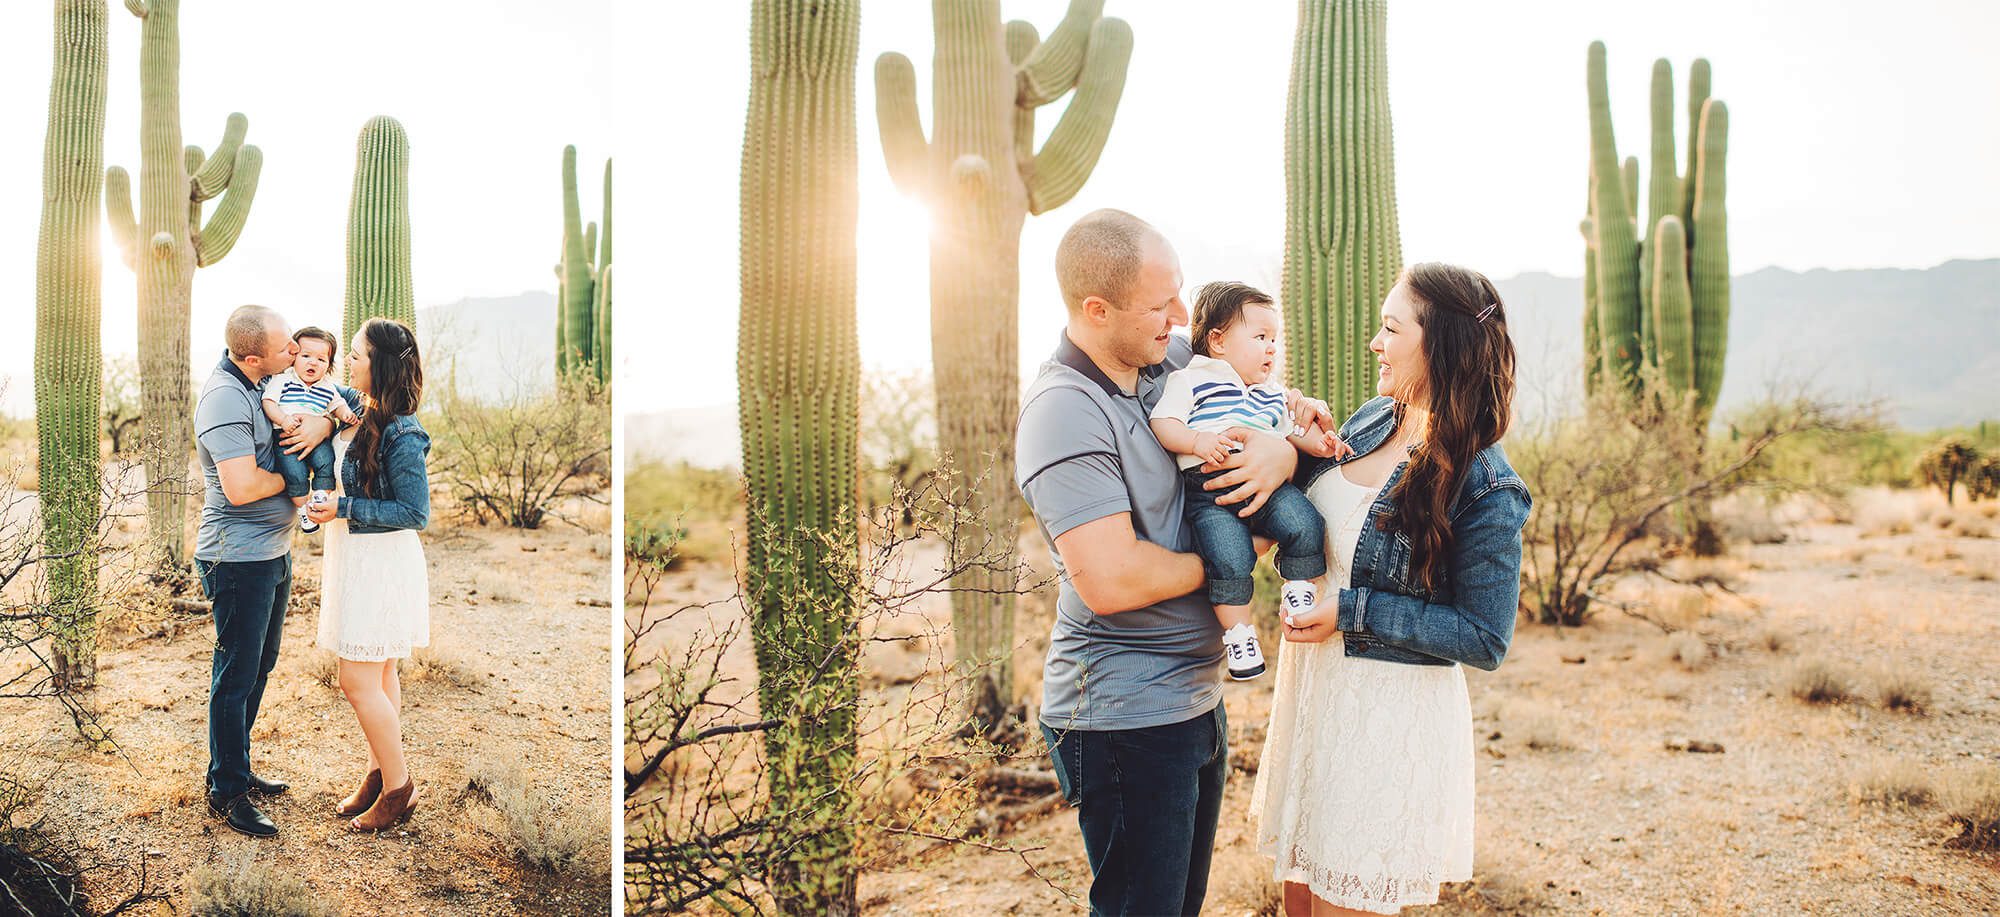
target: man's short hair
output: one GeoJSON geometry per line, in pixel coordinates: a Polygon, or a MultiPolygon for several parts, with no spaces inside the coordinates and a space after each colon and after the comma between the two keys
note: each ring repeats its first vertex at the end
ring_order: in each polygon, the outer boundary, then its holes
{"type": "Polygon", "coordinates": [[[1140,271],[1148,241],[1161,238],[1156,228],[1135,216],[1120,210],[1105,208],[1086,214],[1068,229],[1058,245],[1056,256],[1057,279],[1064,299],[1070,311],[1079,312],[1085,299],[1095,296],[1123,308],[1140,271]]]}
{"type": "Polygon", "coordinates": [[[238,358],[269,356],[267,350],[271,330],[282,321],[281,316],[271,307],[251,304],[239,307],[230,314],[225,326],[225,341],[230,354],[238,358]]]}

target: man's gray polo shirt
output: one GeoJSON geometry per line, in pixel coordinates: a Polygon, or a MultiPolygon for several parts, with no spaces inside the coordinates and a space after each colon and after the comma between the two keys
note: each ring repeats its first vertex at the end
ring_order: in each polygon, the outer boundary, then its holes
{"type": "MultiPolygon", "coordinates": [[[[1137,537],[1180,553],[1193,551],[1192,532],[1186,521],[1182,479],[1173,456],[1157,442],[1147,418],[1161,394],[1165,373],[1186,365],[1192,351],[1185,337],[1172,336],[1165,363],[1141,370],[1135,394],[1121,391],[1065,334],[1053,358],[1045,363],[1024,397],[1016,439],[1017,483],[1051,547],[1059,575],[1064,567],[1053,539],[1080,524],[1128,511],[1137,537]]],[[[1042,722],[1055,729],[1122,730],[1177,723],[1211,711],[1221,700],[1222,630],[1203,590],[1130,611],[1100,617],[1084,605],[1065,575],[1061,582],[1043,683],[1042,722]]]]}
{"type": "Polygon", "coordinates": [[[297,510],[283,493],[233,507],[223,493],[216,463],[233,458],[253,455],[258,467],[268,471],[276,469],[277,444],[273,425],[262,409],[262,387],[245,376],[226,354],[203,386],[195,410],[196,453],[206,483],[195,552],[196,559],[214,562],[265,561],[288,554],[297,510]]]}

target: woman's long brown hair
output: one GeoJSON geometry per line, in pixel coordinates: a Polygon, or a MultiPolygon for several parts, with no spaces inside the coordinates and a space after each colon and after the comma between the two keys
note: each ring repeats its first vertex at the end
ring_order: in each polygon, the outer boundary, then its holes
{"type": "MultiPolygon", "coordinates": [[[[1428,367],[1429,424],[1394,493],[1394,511],[1381,521],[1383,530],[1406,533],[1413,547],[1411,570],[1417,583],[1434,593],[1445,577],[1454,546],[1450,509],[1467,470],[1478,453],[1498,441],[1509,426],[1515,379],[1515,349],[1507,328],[1505,308],[1494,285],[1482,274],[1461,267],[1431,262],[1409,266],[1399,278],[1416,302],[1416,319],[1424,329],[1423,349],[1428,367]]],[[[1396,405],[1398,428],[1403,423],[1406,404],[1400,401],[1396,405]]]]}
{"type": "Polygon", "coordinates": [[[424,384],[420,357],[413,331],[402,322],[372,317],[363,324],[361,332],[369,354],[370,391],[365,398],[365,409],[350,449],[357,450],[361,492],[371,498],[377,496],[381,469],[379,447],[385,427],[397,416],[416,413],[424,384]]]}

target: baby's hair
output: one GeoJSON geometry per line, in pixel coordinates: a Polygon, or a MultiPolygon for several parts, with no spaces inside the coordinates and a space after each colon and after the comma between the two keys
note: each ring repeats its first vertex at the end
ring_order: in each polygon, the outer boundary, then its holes
{"type": "Polygon", "coordinates": [[[331,332],[316,326],[307,326],[296,331],[293,336],[294,342],[301,343],[306,339],[312,339],[321,341],[327,344],[329,348],[328,361],[330,362],[338,356],[338,340],[331,332]]]}
{"type": "Polygon", "coordinates": [[[1270,296],[1247,284],[1235,281],[1218,281],[1205,284],[1197,290],[1192,318],[1191,339],[1194,353],[1209,357],[1208,340],[1212,331],[1225,331],[1240,318],[1244,307],[1255,305],[1274,307],[1275,303],[1270,296]]]}

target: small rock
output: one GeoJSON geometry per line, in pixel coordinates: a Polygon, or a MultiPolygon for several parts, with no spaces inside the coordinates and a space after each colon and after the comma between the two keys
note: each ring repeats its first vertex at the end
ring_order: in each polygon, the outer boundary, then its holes
{"type": "Polygon", "coordinates": [[[1566,664],[1584,664],[1586,661],[1586,657],[1582,655],[1572,656],[1564,655],[1560,657],[1562,662],[1566,664]]]}

